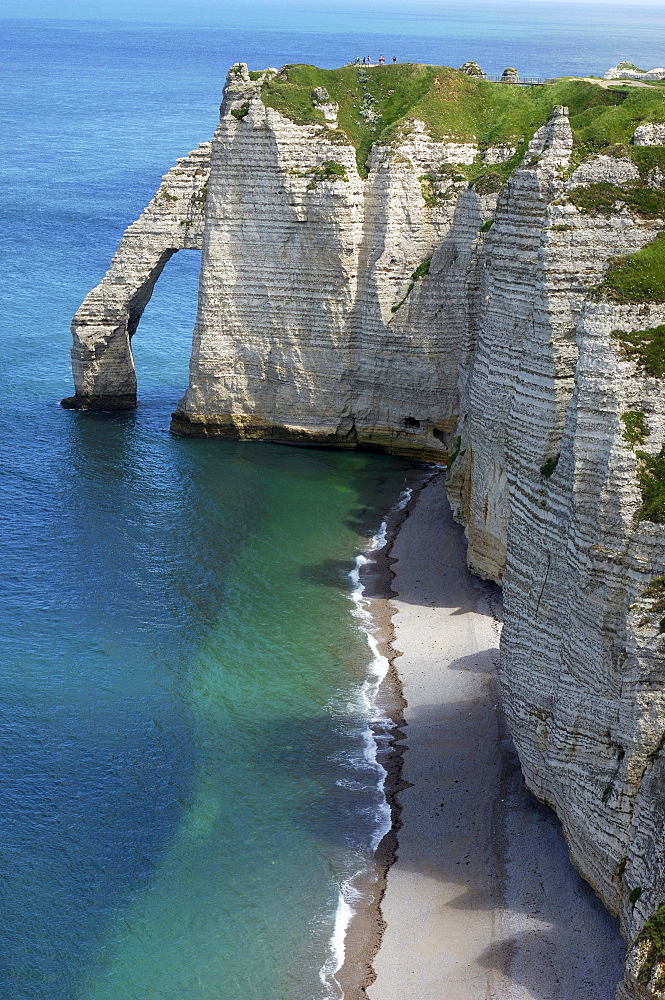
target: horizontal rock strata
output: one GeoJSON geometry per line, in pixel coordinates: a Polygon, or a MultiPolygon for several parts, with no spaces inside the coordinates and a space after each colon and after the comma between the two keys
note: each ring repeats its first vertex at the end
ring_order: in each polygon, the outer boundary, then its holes
{"type": "Polygon", "coordinates": [[[127,230],[106,277],[87,297],[73,322],[76,395],[66,406],[134,406],[136,391],[130,340],[164,263],[178,248],[203,248],[200,290],[188,388],[171,421],[178,434],[369,449],[448,463],[448,492],[455,516],[466,528],[470,569],[503,585],[506,611],[501,653],[504,706],[529,788],[561,817],[573,862],[620,921],[630,952],[619,1000],[662,999],[665,980],[665,680],[663,664],[665,621],[665,498],[655,514],[645,511],[645,489],[665,488],[665,392],[665,293],[661,259],[665,160],[658,149],[662,129],[649,87],[630,91],[641,111],[613,120],[626,130],[621,144],[602,118],[633,99],[584,82],[553,89],[571,100],[543,113],[538,92],[490,84],[475,73],[416,67],[408,86],[422,89],[420,110],[385,125],[400,68],[378,68],[372,84],[364,68],[323,72],[305,66],[301,91],[288,91],[290,67],[252,75],[239,63],[229,72],[215,138],[176,164],[139,220],[127,230]],[[634,344],[641,330],[652,336],[648,365],[634,344]],[[465,103],[471,88],[478,88],[476,105],[465,103]]]}
{"type": "MultiPolygon", "coordinates": [[[[603,277],[609,258],[630,253],[651,242],[663,223],[632,216],[625,208],[609,215],[582,213],[565,196],[584,183],[635,181],[638,172],[631,162],[599,157],[580,166],[567,183],[560,175],[571,151],[563,120],[535,163],[514,172],[501,198],[481,262],[477,338],[462,367],[458,450],[449,477],[449,493],[457,517],[466,525],[470,569],[503,584],[505,615],[501,655],[504,704],[528,787],[561,817],[573,862],[615,915],[629,944],[665,898],[665,800],[661,752],[665,735],[665,639],[660,634],[660,616],[641,595],[665,568],[665,534],[659,525],[639,520],[638,460],[621,417],[628,412],[644,413],[649,433],[643,449],[656,456],[665,442],[665,394],[659,380],[641,373],[635,361],[627,361],[613,332],[653,328],[665,323],[665,306],[619,305],[594,300],[588,290],[603,277]]],[[[620,998],[662,996],[641,986],[643,946],[632,954],[620,998]]]]}
{"type": "Polygon", "coordinates": [[[204,143],[183,158],[165,175],[155,196],[137,221],[127,229],[102,282],[88,294],[72,321],[72,364],[76,393],[61,404],[70,408],[116,409],[133,408],[136,404],[136,380],[131,349],[131,340],[158,278],[167,262],[177,250],[200,249],[202,244],[205,200],[210,167],[210,143],[204,143]]]}
{"type": "Polygon", "coordinates": [[[243,68],[230,74],[212,152],[198,313],[188,390],[172,419],[177,433],[381,450],[439,460],[445,456],[457,414],[457,307],[448,287],[437,279],[456,259],[461,282],[481,224],[490,216],[496,196],[456,198],[469,184],[450,170],[437,179],[442,167],[472,163],[479,149],[472,143],[433,142],[420,122],[414,122],[389,146],[375,145],[370,156],[366,181],[359,174],[354,147],[331,135],[327,127],[297,125],[261,102],[260,89],[243,68]],[[437,185],[426,200],[423,184],[437,185]]]}

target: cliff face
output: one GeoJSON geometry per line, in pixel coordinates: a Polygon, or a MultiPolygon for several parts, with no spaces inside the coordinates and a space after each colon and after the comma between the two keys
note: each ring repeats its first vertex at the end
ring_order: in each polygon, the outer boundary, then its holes
{"type": "MultiPolygon", "coordinates": [[[[570,132],[562,116],[541,133],[550,137],[535,163],[515,171],[501,197],[483,258],[478,311],[472,318],[476,334],[462,369],[458,456],[452,464],[448,488],[456,515],[467,527],[469,566],[480,575],[502,582],[506,610],[501,656],[504,705],[529,788],[558,811],[573,861],[621,923],[629,944],[665,899],[664,859],[665,802],[661,753],[665,731],[665,666],[657,595],[642,595],[665,568],[665,533],[660,525],[640,519],[639,459],[629,441],[630,413],[643,415],[645,431],[639,449],[657,456],[665,440],[665,398],[661,380],[645,374],[637,360],[630,360],[613,332],[652,329],[665,323],[665,306],[651,303],[621,305],[591,297],[588,289],[601,280],[611,256],[631,253],[653,240],[662,223],[620,211],[607,216],[582,213],[567,197],[581,182],[596,183],[608,175],[604,157],[582,164],[566,182],[560,175],[571,154],[570,132]]],[[[632,955],[620,997],[663,995],[648,988],[648,948],[641,944],[632,955]]],[[[634,181],[632,162],[613,159],[614,180],[634,181]]]]}
{"type": "Polygon", "coordinates": [[[411,123],[389,146],[378,143],[371,150],[366,181],[359,173],[355,148],[336,131],[332,101],[325,125],[298,125],[261,101],[261,81],[251,82],[244,66],[227,83],[220,124],[213,141],[199,301],[189,387],[172,420],[177,433],[379,449],[437,459],[444,458],[457,412],[457,338],[452,328],[459,313],[438,276],[456,258],[467,260],[481,224],[491,215],[495,196],[457,199],[452,170],[439,182],[452,196],[423,199],[422,176],[437,176],[443,167],[471,163],[479,150],[474,143],[433,142],[419,122],[411,123]]]}
{"type": "Polygon", "coordinates": [[[663,663],[665,592],[665,393],[665,255],[660,231],[665,221],[665,147],[660,146],[659,95],[651,90],[617,94],[584,82],[524,91],[433,68],[336,71],[297,67],[251,75],[239,64],[229,74],[215,139],[178,163],[138,222],[128,229],[105,279],[86,299],[73,321],[76,394],[67,406],[133,406],[137,395],[129,342],[164,263],[176,249],[202,246],[202,271],[189,386],[172,419],[177,433],[376,449],[449,463],[448,489],[455,516],[466,526],[470,569],[503,585],[506,612],[502,646],[504,705],[528,786],[559,813],[574,863],[620,921],[631,950],[620,998],[665,997],[665,773],[665,674],[663,663]]]}

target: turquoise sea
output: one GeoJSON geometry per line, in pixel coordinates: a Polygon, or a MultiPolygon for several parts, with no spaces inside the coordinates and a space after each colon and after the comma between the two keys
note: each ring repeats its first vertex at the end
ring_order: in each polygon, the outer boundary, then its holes
{"type": "MultiPolygon", "coordinates": [[[[336,995],[331,947],[341,885],[367,862],[383,811],[377,769],[366,746],[368,711],[361,692],[371,655],[350,601],[352,562],[401,492],[409,467],[386,457],[176,439],[168,433],[168,415],[183,392],[196,300],[198,253],[180,253],[169,263],[134,341],[142,404],[134,414],[65,413],[57,401],[71,392],[68,321],[87,291],[101,278],[124,227],[136,217],[175,158],[212,136],[225,70],[239,58],[256,68],[298,60],[330,66],[367,54],[452,64],[476,57],[490,73],[515,64],[525,73],[601,72],[621,57],[649,66],[662,63],[661,8],[566,4],[328,6],[96,5],[97,21],[48,20],[53,5],[35,2],[24,9],[43,16],[0,20],[2,143],[0,150],[2,351],[2,565],[0,603],[2,719],[0,841],[0,997],[15,1000],[313,1000],[336,995]],[[178,14],[181,24],[141,24],[140,15],[178,14]],[[134,22],[111,20],[119,9],[134,22]]],[[[58,15],[86,13],[85,4],[63,4],[58,15]]],[[[0,12],[16,16],[20,10],[5,2],[0,12]]]]}

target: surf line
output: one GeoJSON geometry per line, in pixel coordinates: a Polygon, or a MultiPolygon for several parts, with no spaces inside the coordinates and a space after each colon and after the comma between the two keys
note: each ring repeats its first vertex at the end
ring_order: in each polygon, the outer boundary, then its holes
{"type": "MultiPolygon", "coordinates": [[[[379,745],[374,726],[383,733],[389,732],[396,724],[378,709],[377,698],[380,688],[390,669],[390,661],[379,651],[378,630],[369,611],[370,601],[365,595],[365,585],[360,581],[363,568],[375,561],[372,556],[381,551],[388,543],[388,520],[404,509],[412,498],[413,488],[407,487],[402,491],[397,502],[382,521],[376,533],[371,537],[365,550],[357,555],[353,569],[348,573],[352,586],[350,598],[353,603],[351,612],[365,636],[371,655],[365,679],[357,693],[365,724],[362,733],[362,758],[375,775],[379,799],[375,825],[370,844],[371,855],[368,860],[371,865],[378,846],[392,827],[392,814],[384,789],[387,772],[378,759],[379,745]]],[[[364,895],[354,887],[354,882],[365,873],[361,870],[340,884],[333,930],[328,949],[328,957],[318,973],[329,1000],[343,1000],[344,992],[336,977],[345,963],[345,947],[347,930],[356,911],[355,905],[364,895]]]]}

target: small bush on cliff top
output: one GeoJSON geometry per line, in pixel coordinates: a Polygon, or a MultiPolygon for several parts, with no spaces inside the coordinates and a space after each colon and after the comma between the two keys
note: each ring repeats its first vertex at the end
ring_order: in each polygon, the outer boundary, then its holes
{"type": "Polygon", "coordinates": [[[612,337],[620,343],[628,358],[635,361],[644,373],[653,377],[660,378],[665,377],[665,324],[654,328],[629,332],[618,330],[612,332],[612,337]]]}

